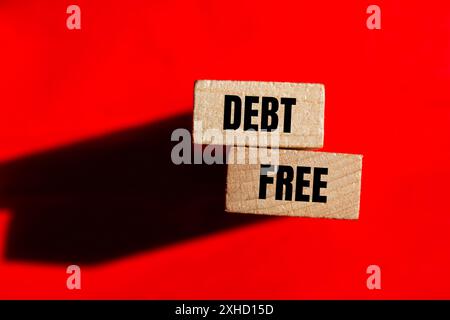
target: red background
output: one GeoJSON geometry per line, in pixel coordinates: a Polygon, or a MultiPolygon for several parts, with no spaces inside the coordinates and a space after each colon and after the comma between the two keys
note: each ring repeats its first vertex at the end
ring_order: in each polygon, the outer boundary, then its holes
{"type": "Polygon", "coordinates": [[[1,1],[0,6],[0,161],[9,162],[24,156],[142,124],[152,123],[192,109],[194,79],[260,80],[325,83],[326,88],[325,151],[364,154],[360,219],[356,221],[279,218],[230,229],[91,265],[82,265],[82,290],[67,290],[65,264],[7,259],[3,251],[13,211],[0,207],[0,298],[252,298],[256,299],[353,298],[450,298],[450,212],[447,195],[450,176],[450,6],[448,1],[248,1],[75,1],[81,8],[81,30],[67,30],[66,23],[68,1],[1,1]],[[377,3],[382,9],[382,30],[366,29],[366,7],[377,3]],[[380,265],[382,273],[382,290],[368,290],[366,268],[372,264],[380,265]]]}

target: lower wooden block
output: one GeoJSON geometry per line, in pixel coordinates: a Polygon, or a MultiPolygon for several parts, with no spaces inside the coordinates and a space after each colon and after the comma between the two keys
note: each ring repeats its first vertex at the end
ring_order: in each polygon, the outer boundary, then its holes
{"type": "MultiPolygon", "coordinates": [[[[357,155],[280,149],[274,151],[279,152],[279,161],[263,162],[257,160],[250,164],[229,164],[227,176],[226,211],[230,212],[287,216],[296,216],[347,219],[358,219],[359,213],[361,176],[362,170],[362,155],[357,155]]],[[[232,148],[229,155],[230,160],[234,158],[238,148],[232,148]]],[[[250,149],[245,147],[247,155],[250,149]]]]}

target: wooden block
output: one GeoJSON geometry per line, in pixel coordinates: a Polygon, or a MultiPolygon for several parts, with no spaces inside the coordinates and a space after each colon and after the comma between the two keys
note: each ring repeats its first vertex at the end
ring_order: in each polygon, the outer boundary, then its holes
{"type": "MultiPolygon", "coordinates": [[[[317,217],[343,219],[358,219],[359,211],[362,164],[362,155],[357,155],[281,149],[275,151],[279,152],[278,165],[257,160],[251,164],[229,164],[227,176],[226,211],[231,212],[291,216],[317,217]]],[[[245,149],[247,156],[250,148],[234,147],[230,150],[229,161],[235,158],[238,149],[245,149]]]]}
{"type": "Polygon", "coordinates": [[[285,148],[319,148],[323,147],[324,131],[324,84],[315,84],[276,82],[232,81],[198,80],[195,84],[194,119],[194,144],[217,144],[276,147],[285,148]],[[227,136],[233,140],[214,141],[210,134],[212,130],[227,136]],[[266,136],[267,143],[260,138],[261,134],[266,136]]]}

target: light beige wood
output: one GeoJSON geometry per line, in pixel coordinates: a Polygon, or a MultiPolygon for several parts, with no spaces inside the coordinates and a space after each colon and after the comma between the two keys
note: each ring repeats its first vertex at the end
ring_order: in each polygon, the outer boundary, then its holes
{"type": "Polygon", "coordinates": [[[233,81],[200,80],[195,82],[194,115],[194,144],[218,144],[274,147],[300,149],[321,148],[323,144],[324,134],[324,102],[325,98],[324,85],[320,84],[314,84],[279,82],[233,81]],[[257,134],[261,132],[262,102],[262,97],[273,97],[277,99],[280,108],[277,113],[279,125],[274,131],[263,133],[267,138],[267,143],[263,143],[257,134]],[[241,126],[235,130],[224,130],[224,123],[225,95],[236,95],[240,97],[242,102],[241,111],[241,126]],[[258,132],[243,131],[245,108],[245,96],[259,96],[259,102],[252,104],[252,108],[257,110],[257,116],[252,117],[252,123],[258,124],[258,132]],[[295,98],[296,102],[291,111],[291,127],[289,133],[285,132],[284,121],[286,105],[281,103],[281,98],[295,98]],[[216,132],[229,135],[226,139],[218,141],[211,137],[211,128],[216,132]],[[209,130],[207,134],[203,133],[209,130]],[[244,139],[235,138],[239,137],[244,139]]]}
{"type": "MultiPolygon", "coordinates": [[[[297,176],[292,182],[292,200],[284,200],[286,188],[283,186],[283,200],[275,200],[276,185],[277,177],[275,173],[266,173],[270,177],[274,177],[273,182],[266,185],[266,199],[259,199],[261,161],[254,161],[255,164],[229,164],[227,176],[226,211],[230,212],[287,216],[296,216],[347,219],[358,219],[359,213],[361,177],[362,167],[362,156],[358,155],[281,149],[282,150],[272,150],[279,152],[278,165],[287,165],[293,168],[295,174],[297,166],[312,167],[311,174],[305,174],[304,179],[310,181],[310,187],[303,187],[303,194],[308,195],[311,201],[314,168],[320,167],[328,169],[328,174],[320,176],[321,180],[327,183],[326,188],[320,188],[320,196],[326,196],[326,203],[295,201],[297,176]]],[[[252,148],[233,147],[230,151],[230,162],[236,159],[237,149],[244,149],[248,156],[252,148]]],[[[278,164],[272,160],[269,162],[263,162],[263,164],[278,164]]]]}

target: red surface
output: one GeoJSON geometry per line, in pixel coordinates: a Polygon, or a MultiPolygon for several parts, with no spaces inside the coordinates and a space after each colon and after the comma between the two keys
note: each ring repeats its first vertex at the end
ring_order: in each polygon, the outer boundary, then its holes
{"type": "Polygon", "coordinates": [[[4,161],[144,123],[149,123],[192,109],[194,79],[227,79],[320,82],[326,85],[325,151],[364,154],[360,220],[340,221],[321,219],[279,219],[233,229],[90,266],[82,266],[82,291],[67,290],[64,265],[10,260],[3,257],[4,242],[12,213],[6,207],[0,210],[0,298],[338,298],[450,298],[450,207],[448,201],[450,170],[450,14],[449,1],[375,1],[382,9],[382,30],[367,30],[366,23],[368,1],[337,2],[315,1],[76,1],[82,12],[82,31],[69,31],[65,25],[67,1],[1,1],[0,6],[0,160],[4,161]],[[371,264],[380,265],[382,272],[382,291],[369,291],[366,286],[366,267],[371,264]]]}

